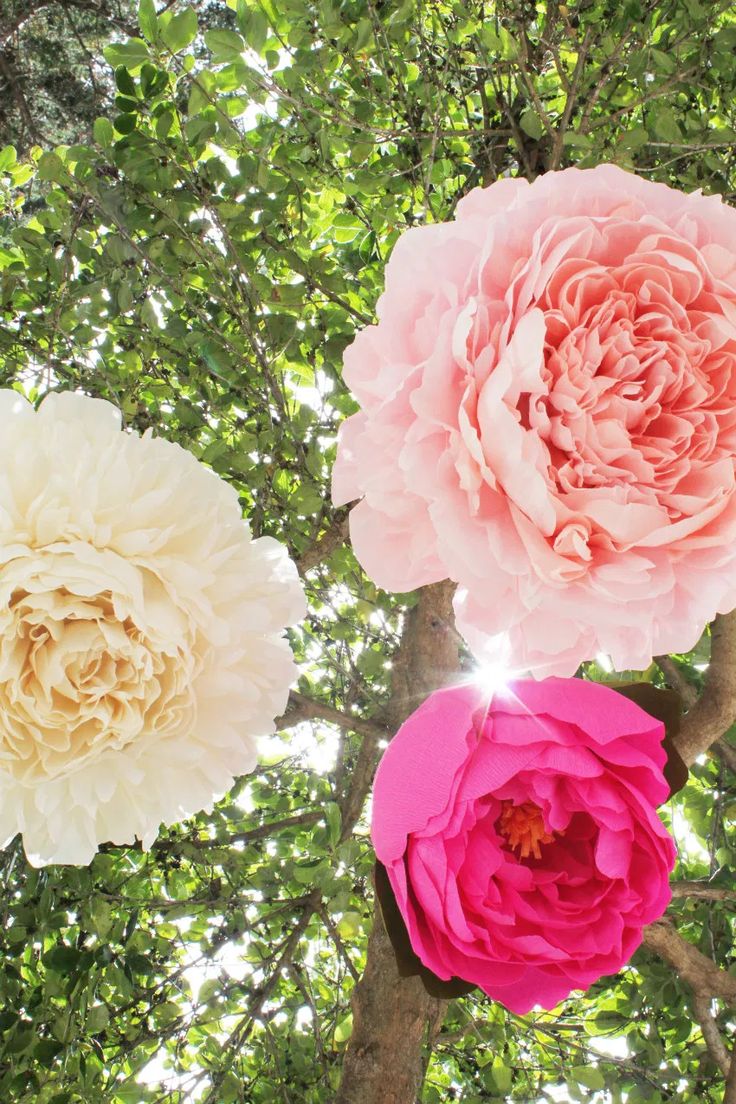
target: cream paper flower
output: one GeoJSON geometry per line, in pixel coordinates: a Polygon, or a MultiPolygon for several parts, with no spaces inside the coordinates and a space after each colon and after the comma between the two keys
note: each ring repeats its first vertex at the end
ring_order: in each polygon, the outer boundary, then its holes
{"type": "Polygon", "coordinates": [[[273,730],[274,717],[283,711],[296,668],[282,630],[305,615],[305,601],[295,568],[281,545],[267,536],[252,541],[234,490],[180,447],[164,440],[121,432],[119,412],[108,403],[73,393],[49,394],[37,411],[17,392],[0,389],[0,843],[5,844],[20,830],[31,863],[87,863],[101,842],[152,844],[161,822],[171,823],[207,807],[256,763],[256,738],[273,730]]]}

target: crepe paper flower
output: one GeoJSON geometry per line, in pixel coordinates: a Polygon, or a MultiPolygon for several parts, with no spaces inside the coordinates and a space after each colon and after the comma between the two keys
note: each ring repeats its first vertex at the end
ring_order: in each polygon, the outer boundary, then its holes
{"type": "Polygon", "coordinates": [[[434,692],[403,724],[383,755],[374,786],[372,838],[413,949],[425,969],[443,982],[471,982],[516,1013],[526,1013],[536,1004],[550,1009],[575,989],[586,989],[603,975],[616,973],[640,945],[644,926],[661,916],[671,897],[667,876],[675,862],[675,848],[655,809],[670,793],[664,775],[663,724],[626,697],[597,683],[552,678],[542,681],[516,680],[492,696],[476,686],[459,686],[434,692]]]}
{"type": "Polygon", "coordinates": [[[282,630],[303,616],[305,601],[295,568],[280,545],[269,537],[252,540],[234,490],[177,444],[121,431],[120,413],[110,404],[73,393],[47,395],[37,412],[14,390],[0,393],[0,844],[21,832],[31,863],[87,863],[101,842],[152,844],[161,822],[172,823],[211,804],[256,763],[256,737],[272,731],[274,718],[284,709],[296,668],[282,630]]]}
{"type": "Polygon", "coordinates": [[[645,669],[656,654],[691,650],[713,615],[736,607],[736,213],[715,197],[681,193],[606,164],[598,168],[547,173],[533,182],[506,178],[464,197],[452,222],[411,229],[399,239],[388,264],[377,324],[361,331],[346,352],[344,376],[362,408],[341,426],[333,486],[336,504],[363,499],[350,513],[351,539],[358,559],[374,582],[391,591],[407,591],[448,577],[460,584],[456,598],[457,626],[480,655],[491,636],[508,632],[510,664],[517,673],[573,675],[581,662],[606,652],[617,669],[645,669]]]}

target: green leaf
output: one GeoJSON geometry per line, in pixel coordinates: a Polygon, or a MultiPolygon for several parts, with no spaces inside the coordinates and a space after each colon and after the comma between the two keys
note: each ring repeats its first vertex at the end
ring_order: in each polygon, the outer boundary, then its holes
{"type": "Polygon", "coordinates": [[[89,1033],[94,1034],[104,1030],[107,1026],[110,1020],[110,1013],[108,1009],[104,1004],[100,1004],[93,1007],[88,1011],[85,1023],[85,1028],[89,1033]]]}
{"type": "Polygon", "coordinates": [[[242,17],[240,5],[238,9],[238,25],[248,44],[255,52],[260,54],[268,35],[268,22],[263,12],[250,10],[244,3],[242,17]]]}
{"type": "Polygon", "coordinates": [[[345,940],[353,941],[359,933],[362,925],[362,918],[359,913],[352,911],[348,911],[343,914],[336,926],[339,935],[345,940]]]}
{"type": "Polygon", "coordinates": [[[532,107],[527,107],[522,113],[520,119],[520,123],[522,130],[534,140],[540,139],[544,133],[544,127],[536,111],[532,107]]]}
{"type": "Polygon", "coordinates": [[[664,51],[652,47],[650,54],[652,60],[655,64],[657,70],[666,75],[672,74],[677,69],[677,63],[676,59],[664,51]]]}
{"type": "Polygon", "coordinates": [[[75,947],[59,944],[51,949],[43,955],[42,961],[46,968],[52,971],[62,974],[74,973],[80,961],[80,953],[75,947]]]}
{"type": "Polygon", "coordinates": [[[592,148],[593,144],[593,140],[592,136],[582,134],[568,130],[563,137],[563,142],[564,146],[586,150],[592,148]]]}
{"type": "Polygon", "coordinates": [[[198,1003],[204,1003],[211,1000],[220,994],[222,987],[221,981],[217,978],[212,978],[204,981],[199,989],[198,996],[198,1003]]]}
{"type": "Polygon", "coordinates": [[[351,1012],[343,1017],[337,1024],[334,1034],[334,1039],[337,1044],[345,1043],[351,1037],[353,1030],[353,1016],[351,1012]]]}
{"type": "Polygon", "coordinates": [[[13,185],[16,189],[21,186],[29,180],[34,174],[34,168],[28,164],[19,165],[10,170],[13,185]]]}
{"type": "Polygon", "coordinates": [[[95,121],[93,127],[93,135],[96,142],[100,145],[106,148],[111,146],[114,141],[114,133],[113,126],[107,118],[99,117],[95,121]]]}
{"type": "Polygon", "coordinates": [[[3,172],[13,167],[17,160],[17,156],[15,148],[9,145],[7,145],[0,150],[0,172],[3,172]]]}
{"type": "Polygon", "coordinates": [[[171,1023],[178,1018],[182,1010],[174,1001],[167,1001],[160,1005],[156,1005],[153,1010],[153,1016],[156,1022],[166,1025],[171,1023]]]}
{"type": "Polygon", "coordinates": [[[579,1066],[573,1067],[570,1071],[569,1077],[576,1082],[592,1090],[599,1090],[605,1088],[605,1078],[601,1071],[595,1066],[590,1065],[588,1066],[579,1066]]]}
{"type": "Polygon", "coordinates": [[[674,111],[667,106],[661,105],[651,111],[650,125],[655,137],[663,141],[677,143],[682,142],[682,135],[674,111]]]}
{"type": "Polygon", "coordinates": [[[500,1055],[495,1055],[491,1067],[492,1077],[500,1093],[506,1093],[511,1089],[513,1080],[513,1072],[504,1062],[500,1055]]]}
{"type": "Polygon", "coordinates": [[[213,29],[206,32],[204,36],[206,45],[213,55],[213,61],[222,62],[232,61],[240,57],[245,49],[245,43],[242,37],[237,32],[226,30],[213,29]]]}
{"type": "Polygon", "coordinates": [[[112,67],[122,67],[134,74],[145,62],[150,60],[148,45],[140,38],[130,38],[126,42],[110,44],[103,49],[104,57],[112,67]]]}
{"type": "Polygon", "coordinates": [[[362,18],[358,23],[355,29],[355,35],[353,47],[356,52],[362,51],[369,42],[373,35],[373,24],[371,20],[367,18],[362,18]]]}
{"type": "Polygon", "coordinates": [[[36,1038],[35,1028],[31,1027],[23,1027],[15,1031],[11,1038],[5,1042],[4,1049],[6,1054],[18,1054],[29,1048],[36,1038]]]}
{"type": "Polygon", "coordinates": [[[115,79],[117,88],[125,95],[134,98],[137,96],[137,89],[135,83],[127,69],[123,66],[119,66],[115,72],[115,79]]]}
{"type": "Polygon", "coordinates": [[[38,163],[38,172],[41,180],[50,181],[59,181],[65,179],[67,173],[63,162],[59,155],[53,152],[47,152],[42,155],[38,163]]]}
{"type": "Polygon", "coordinates": [[[33,1059],[49,1069],[53,1064],[55,1059],[64,1049],[64,1044],[56,1040],[47,1038],[43,1038],[37,1041],[33,1049],[33,1059]]]}
{"type": "Polygon", "coordinates": [[[114,118],[114,128],[119,134],[124,135],[131,134],[136,128],[136,116],[132,114],[120,114],[114,118]]]}
{"type": "Polygon", "coordinates": [[[187,7],[181,12],[175,15],[165,23],[163,19],[160,20],[161,39],[169,51],[173,54],[178,53],[187,47],[196,37],[198,29],[197,15],[193,8],[187,7]]]}
{"type": "Polygon", "coordinates": [[[334,802],[328,802],[325,809],[325,813],[331,846],[336,846],[339,841],[341,829],[341,814],[339,806],[334,802]]]}
{"type": "Polygon", "coordinates": [[[174,113],[170,110],[165,110],[157,117],[155,125],[155,130],[157,137],[163,140],[168,136],[171,131],[174,121],[174,113]]]}
{"type": "Polygon", "coordinates": [[[141,31],[145,39],[152,43],[156,40],[158,33],[158,23],[155,6],[153,0],[140,0],[138,11],[138,20],[141,31]]]}
{"type": "Polygon", "coordinates": [[[159,318],[152,300],[147,297],[141,308],[140,313],[141,321],[149,328],[155,330],[159,329],[159,318]]]}
{"type": "Polygon", "coordinates": [[[203,69],[192,82],[187,108],[188,116],[193,117],[210,105],[210,98],[216,98],[216,77],[214,73],[203,69]]]}

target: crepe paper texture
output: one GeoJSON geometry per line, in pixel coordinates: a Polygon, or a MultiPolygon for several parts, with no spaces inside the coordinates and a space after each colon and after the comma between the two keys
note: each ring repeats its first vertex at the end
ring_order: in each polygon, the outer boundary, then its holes
{"type": "Polygon", "coordinates": [[[0,846],[20,832],[31,863],[88,863],[101,842],[152,844],[161,822],[172,823],[207,807],[256,763],[256,737],[272,731],[274,717],[283,711],[296,670],[283,629],[304,615],[305,600],[295,567],[275,539],[252,539],[234,490],[175,443],[122,431],[120,414],[111,404],[74,393],[48,394],[37,412],[17,391],[0,390],[0,846]]]}
{"type": "Polygon", "coordinates": [[[509,666],[518,674],[573,676],[580,663],[606,652],[617,670],[647,668],[654,655],[691,650],[713,615],[736,607],[736,213],[717,197],[682,193],[607,164],[593,169],[548,172],[533,182],[511,177],[472,191],[459,203],[454,221],[410,229],[399,238],[386,268],[385,291],[377,305],[378,323],[361,331],[344,356],[344,378],[362,408],[341,425],[332,488],[336,504],[363,499],[350,513],[350,533],[356,556],[374,583],[400,593],[446,578],[457,581],[456,624],[480,658],[499,634],[507,634],[509,666]]]}
{"type": "Polygon", "coordinates": [[[525,1013],[536,1005],[551,1009],[575,989],[586,989],[601,976],[617,972],[641,944],[643,927],[662,915],[671,898],[667,877],[675,862],[675,846],[655,810],[670,794],[664,775],[663,725],[628,698],[604,686],[578,679],[517,680],[492,695],[474,685],[437,690],[408,718],[389,745],[378,768],[373,795],[372,836],[378,862],[383,865],[412,947],[423,965],[440,979],[472,982],[515,1013],[525,1013]]]}

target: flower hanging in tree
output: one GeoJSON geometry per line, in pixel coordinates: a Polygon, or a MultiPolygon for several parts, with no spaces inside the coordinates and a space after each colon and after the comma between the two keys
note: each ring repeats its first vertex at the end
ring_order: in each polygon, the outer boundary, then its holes
{"type": "Polygon", "coordinates": [[[270,537],[252,540],[234,490],[178,446],[164,440],[120,432],[120,415],[110,404],[71,393],[48,395],[37,412],[15,391],[1,391],[0,400],[0,842],[22,831],[26,851],[34,863],[90,861],[100,841],[152,843],[161,822],[173,822],[210,805],[256,763],[255,738],[272,730],[274,717],[283,710],[296,667],[282,629],[303,616],[304,598],[295,569],[282,547],[270,537]]]}
{"type": "Polygon", "coordinates": [[[602,650],[618,668],[645,668],[654,654],[689,650],[713,616],[736,605],[736,213],[715,197],[687,195],[609,166],[545,174],[532,184],[508,178],[472,192],[458,205],[456,221],[409,230],[397,243],[386,271],[386,290],[378,305],[379,323],[362,331],[345,354],[345,378],[363,408],[342,426],[334,478],[335,502],[363,499],[351,514],[351,537],[357,556],[373,580],[389,590],[406,591],[447,577],[461,584],[455,602],[458,626],[478,651],[490,635],[509,632],[510,663],[518,670],[567,675],[602,650]]]}
{"type": "Polygon", "coordinates": [[[383,755],[374,786],[372,836],[415,953],[436,978],[470,981],[515,1012],[524,1013],[537,1004],[550,1009],[575,989],[585,989],[603,975],[616,973],[641,944],[643,926],[661,916],[670,899],[668,880],[676,849],[655,810],[670,792],[664,776],[663,725],[623,695],[597,683],[553,678],[542,681],[518,680],[492,696],[474,686],[435,691],[405,722],[383,755]]]}

